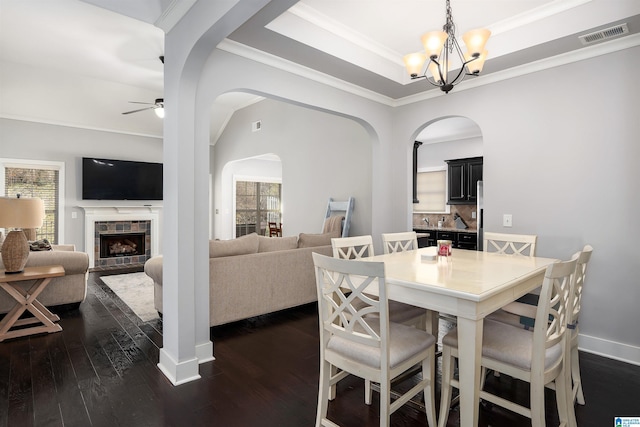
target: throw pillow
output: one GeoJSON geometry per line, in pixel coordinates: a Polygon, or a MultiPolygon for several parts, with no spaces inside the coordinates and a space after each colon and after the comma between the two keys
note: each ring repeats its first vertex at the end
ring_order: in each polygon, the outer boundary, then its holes
{"type": "Polygon", "coordinates": [[[40,239],[42,240],[29,241],[30,251],[51,251],[52,249],[50,242],[46,239],[40,239]]]}
{"type": "Polygon", "coordinates": [[[267,252],[294,249],[298,247],[298,236],[278,237],[273,237],[259,236],[259,245],[258,252],[267,252]]]}
{"type": "Polygon", "coordinates": [[[258,236],[255,232],[238,238],[229,240],[210,240],[209,245],[209,254],[210,258],[224,257],[229,256],[257,253],[259,243],[258,236]]]}
{"type": "Polygon", "coordinates": [[[298,240],[298,247],[300,248],[321,246],[330,245],[331,243],[331,239],[340,237],[340,233],[338,229],[328,233],[316,234],[310,234],[300,233],[298,240]]]}

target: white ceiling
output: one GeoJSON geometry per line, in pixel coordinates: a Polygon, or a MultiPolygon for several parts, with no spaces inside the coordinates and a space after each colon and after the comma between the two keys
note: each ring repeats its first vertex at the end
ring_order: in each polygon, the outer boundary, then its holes
{"type": "MultiPolygon", "coordinates": [[[[163,67],[158,57],[163,54],[163,31],[152,24],[161,20],[164,12],[176,3],[190,4],[191,0],[140,0],[125,2],[114,0],[0,0],[0,88],[3,100],[0,104],[0,116],[148,135],[162,136],[162,125],[151,110],[125,116],[120,113],[136,108],[129,101],[151,102],[163,96],[163,67]]],[[[445,0],[300,0],[274,0],[234,33],[219,47],[241,53],[245,46],[300,64],[369,93],[390,104],[437,91],[423,81],[410,82],[402,64],[402,55],[420,50],[420,35],[426,31],[441,28],[445,19],[445,0]]],[[[640,30],[640,0],[451,0],[453,15],[459,34],[477,27],[487,27],[493,32],[488,44],[489,58],[479,82],[485,76],[570,51],[584,49],[576,36],[620,22],[627,22],[632,35],[640,30]]],[[[255,100],[226,97],[214,107],[213,140],[234,110],[255,100]]]]}

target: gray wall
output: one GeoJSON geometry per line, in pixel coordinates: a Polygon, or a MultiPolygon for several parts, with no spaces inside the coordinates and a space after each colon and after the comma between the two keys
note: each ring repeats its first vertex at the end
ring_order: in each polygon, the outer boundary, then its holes
{"type": "MultiPolygon", "coordinates": [[[[228,162],[269,153],[276,154],[282,161],[282,185],[285,235],[296,235],[301,232],[308,233],[321,233],[329,196],[339,200],[345,200],[350,196],[356,198],[350,235],[371,234],[371,202],[372,150],[369,136],[362,126],[352,120],[281,102],[267,99],[235,113],[221,137],[213,148],[214,208],[220,210],[214,221],[214,238],[229,238],[221,219],[216,218],[228,210],[232,210],[232,206],[222,204],[220,196],[223,192],[221,174],[224,166],[228,162]],[[262,120],[262,131],[251,132],[251,122],[262,120]]],[[[227,218],[226,223],[233,219],[227,218]]]]}
{"type": "Polygon", "coordinates": [[[483,148],[482,137],[476,138],[435,143],[424,144],[418,148],[418,161],[417,166],[419,170],[423,168],[429,168],[446,167],[446,160],[471,157],[478,157],[483,155],[483,148]]]}
{"type": "MultiPolygon", "coordinates": [[[[62,216],[64,223],[64,234],[61,238],[61,243],[75,244],[77,249],[84,251],[84,227],[83,210],[78,206],[139,206],[143,202],[113,201],[82,201],[81,188],[82,157],[100,157],[127,160],[140,160],[154,162],[162,162],[162,139],[123,134],[7,119],[0,119],[0,158],[56,161],[65,163],[65,210],[62,216]],[[76,219],[71,218],[74,211],[78,215],[76,219]]],[[[153,205],[159,205],[163,202],[157,201],[153,205]]]]}
{"type": "Polygon", "coordinates": [[[408,141],[424,122],[440,116],[463,115],[477,122],[483,133],[484,166],[485,230],[504,232],[538,234],[538,255],[565,259],[588,243],[595,247],[585,289],[581,319],[581,348],[640,363],[640,312],[637,308],[640,292],[637,266],[640,262],[640,253],[637,249],[636,217],[640,209],[640,198],[635,193],[635,186],[640,180],[640,168],[636,165],[640,157],[637,77],[634,72],[640,65],[640,47],[622,51],[457,93],[455,89],[447,97],[399,108],[395,128],[403,130],[398,139],[408,141]],[[502,217],[504,213],[513,214],[513,228],[503,228],[502,217]],[[602,76],[610,76],[612,84],[603,84],[602,76]]]}

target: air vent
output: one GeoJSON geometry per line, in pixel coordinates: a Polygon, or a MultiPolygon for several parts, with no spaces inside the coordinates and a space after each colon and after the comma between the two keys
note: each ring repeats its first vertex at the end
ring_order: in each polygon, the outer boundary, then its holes
{"type": "Polygon", "coordinates": [[[259,121],[253,122],[252,125],[252,132],[256,132],[261,130],[262,128],[260,119],[259,121]]]}
{"type": "Polygon", "coordinates": [[[629,33],[629,31],[626,23],[591,33],[580,36],[579,37],[583,45],[590,45],[596,43],[601,42],[624,35],[629,33]]]}

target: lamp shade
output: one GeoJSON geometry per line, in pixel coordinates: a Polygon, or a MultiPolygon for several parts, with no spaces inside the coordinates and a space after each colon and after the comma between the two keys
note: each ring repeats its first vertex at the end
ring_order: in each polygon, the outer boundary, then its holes
{"type": "Polygon", "coordinates": [[[478,55],[482,53],[489,38],[492,33],[487,29],[477,29],[469,31],[463,35],[463,40],[465,44],[467,51],[470,55],[478,54],[478,55]]]}
{"type": "Polygon", "coordinates": [[[422,43],[424,47],[427,57],[432,58],[437,58],[440,54],[448,37],[447,33],[443,31],[432,31],[424,34],[421,38],[422,43]]]}
{"type": "Polygon", "coordinates": [[[157,117],[162,118],[164,118],[165,115],[164,108],[163,106],[154,109],[154,113],[155,113],[157,117]]]}
{"type": "Polygon", "coordinates": [[[20,198],[0,197],[0,227],[7,228],[37,228],[41,227],[45,216],[45,209],[43,200],[38,198],[20,198]]]}
{"type": "MultiPolygon", "coordinates": [[[[489,52],[485,49],[478,57],[467,64],[467,69],[469,73],[475,74],[479,74],[482,70],[485,62],[489,52]]],[[[465,53],[465,60],[470,61],[473,57],[469,53],[465,53]]]]}
{"type": "Polygon", "coordinates": [[[406,69],[410,76],[414,77],[421,73],[423,66],[426,61],[426,56],[422,53],[415,53],[409,54],[404,56],[404,61],[406,69]]]}

